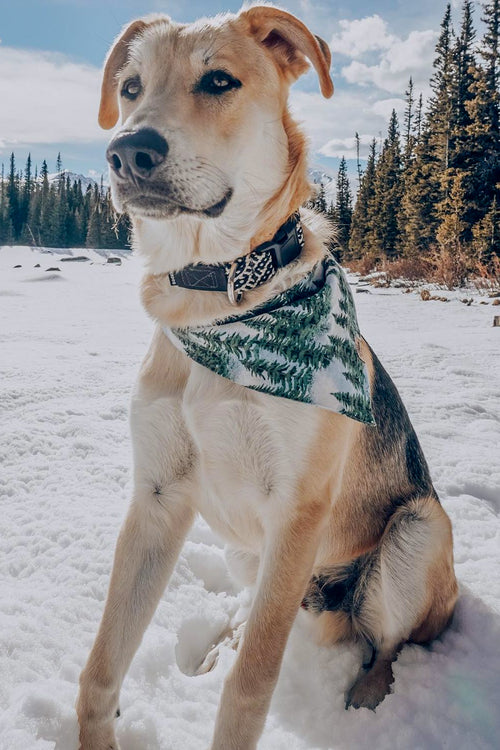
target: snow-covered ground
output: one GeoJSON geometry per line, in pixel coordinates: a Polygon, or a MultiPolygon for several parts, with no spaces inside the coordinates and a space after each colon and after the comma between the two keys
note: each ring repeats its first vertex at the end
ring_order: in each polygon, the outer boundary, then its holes
{"type": "MultiPolygon", "coordinates": [[[[19,248],[0,248],[0,750],[75,750],[77,731],[74,710],[78,677],[92,643],[104,602],[116,536],[126,510],[131,482],[131,456],[127,418],[130,390],[153,325],[140,308],[137,288],[141,271],[138,259],[126,258],[120,266],[106,264],[102,255],[82,250],[93,262],[61,263],[61,254],[50,255],[19,248]]],[[[372,288],[368,293],[355,295],[362,330],[399,387],[424,447],[438,491],[454,525],[456,568],[462,591],[452,628],[429,649],[405,646],[395,666],[394,691],[375,712],[344,710],[344,693],[358,671],[359,655],[355,647],[319,648],[311,643],[300,615],[293,630],[259,750],[376,750],[491,749],[500,747],[500,328],[492,328],[493,315],[500,308],[480,304],[478,295],[470,307],[459,302],[465,294],[452,294],[450,303],[423,302],[417,293],[372,288]]],[[[200,519],[189,536],[172,579],[124,683],[117,731],[123,750],[204,750],[208,746],[224,677],[235,656],[226,649],[214,671],[199,678],[191,675],[203,652],[239,608],[244,597],[228,579],[221,544],[200,519]]]]}

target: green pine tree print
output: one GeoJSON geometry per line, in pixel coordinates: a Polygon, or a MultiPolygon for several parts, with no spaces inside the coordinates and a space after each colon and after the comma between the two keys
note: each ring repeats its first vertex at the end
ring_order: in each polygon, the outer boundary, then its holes
{"type": "Polygon", "coordinates": [[[224,377],[259,392],[326,407],[366,423],[373,423],[366,369],[357,351],[356,342],[359,331],[350,288],[340,268],[333,259],[327,258],[313,270],[309,276],[292,288],[274,298],[266,305],[241,318],[235,317],[208,326],[172,330],[186,354],[202,365],[224,377]]]}

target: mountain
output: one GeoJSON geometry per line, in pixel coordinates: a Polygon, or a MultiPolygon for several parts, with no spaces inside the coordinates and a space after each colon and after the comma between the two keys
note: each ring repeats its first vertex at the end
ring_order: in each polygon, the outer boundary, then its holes
{"type": "Polygon", "coordinates": [[[336,185],[335,184],[335,178],[318,167],[316,168],[312,168],[308,170],[308,176],[313,183],[317,185],[323,184],[325,191],[325,197],[328,204],[335,200],[336,185]]]}
{"type": "MultiPolygon", "coordinates": [[[[81,175],[68,170],[63,170],[62,173],[50,173],[48,176],[49,183],[54,183],[58,181],[61,175],[64,175],[64,179],[70,178],[70,183],[81,181],[82,191],[85,192],[88,186],[100,185],[100,181],[88,176],[81,175]]],[[[103,183],[104,187],[108,187],[107,175],[103,177],[103,183]]]]}

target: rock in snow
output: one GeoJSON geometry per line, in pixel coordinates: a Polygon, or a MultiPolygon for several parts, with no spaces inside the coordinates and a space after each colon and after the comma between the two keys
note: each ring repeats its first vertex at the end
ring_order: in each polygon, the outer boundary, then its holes
{"type": "MultiPolygon", "coordinates": [[[[115,542],[131,490],[131,454],[127,415],[133,381],[151,335],[151,324],[139,305],[140,260],[128,257],[118,275],[103,261],[103,252],[85,251],[94,263],[66,263],[63,284],[33,284],[33,263],[47,258],[26,248],[0,248],[0,504],[0,750],[77,750],[77,727],[74,709],[79,676],[94,638],[105,599],[115,542]],[[16,261],[32,271],[11,270],[16,261]]],[[[454,524],[456,572],[462,588],[452,627],[429,648],[405,645],[395,666],[394,692],[374,712],[344,710],[344,693],[356,676],[360,655],[353,645],[322,649],[310,642],[301,612],[292,631],[259,750],[492,750],[500,745],[500,331],[492,327],[490,308],[459,303],[464,291],[451,295],[449,305],[423,305],[417,293],[374,289],[356,298],[361,329],[400,389],[425,451],[441,499],[454,524]]],[[[221,543],[201,519],[195,522],[172,578],[123,684],[117,731],[123,750],[204,750],[209,744],[223,680],[236,656],[225,649],[214,671],[199,677],[191,676],[202,655],[247,599],[228,579],[221,543]]]]}

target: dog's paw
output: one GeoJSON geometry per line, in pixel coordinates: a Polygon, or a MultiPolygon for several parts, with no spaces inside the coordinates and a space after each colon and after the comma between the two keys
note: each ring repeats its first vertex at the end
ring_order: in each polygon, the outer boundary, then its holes
{"type": "Polygon", "coordinates": [[[85,729],[80,729],[79,746],[79,750],[121,750],[112,726],[107,726],[96,729],[89,730],[85,729]]]}
{"type": "Polygon", "coordinates": [[[217,643],[213,644],[203,660],[197,669],[195,673],[197,675],[205,674],[214,669],[218,661],[221,648],[223,647],[230,648],[236,651],[238,648],[244,633],[245,623],[241,623],[236,629],[227,631],[227,630],[222,633],[217,643]]]}
{"type": "Polygon", "coordinates": [[[391,684],[394,680],[390,663],[384,663],[379,665],[375,665],[371,670],[362,672],[346,695],[345,707],[347,711],[351,706],[356,709],[361,708],[375,709],[391,691],[391,684]]]}

